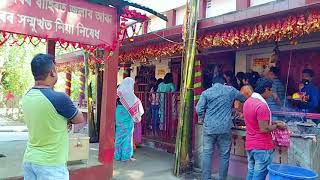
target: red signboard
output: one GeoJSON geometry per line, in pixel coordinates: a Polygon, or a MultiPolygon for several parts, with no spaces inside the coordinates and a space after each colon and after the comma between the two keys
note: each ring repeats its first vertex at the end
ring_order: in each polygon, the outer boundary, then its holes
{"type": "Polygon", "coordinates": [[[77,42],[92,45],[99,45],[106,44],[111,45],[116,35],[116,9],[91,3],[84,0],[0,0],[0,30],[16,33],[58,39],[63,39],[72,42],[77,42]]]}

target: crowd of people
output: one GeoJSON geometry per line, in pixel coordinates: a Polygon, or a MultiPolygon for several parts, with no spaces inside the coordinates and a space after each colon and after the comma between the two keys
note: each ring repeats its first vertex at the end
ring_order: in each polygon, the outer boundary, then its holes
{"type": "Polygon", "coordinates": [[[235,100],[237,100],[244,104],[243,107],[243,114],[246,126],[246,146],[248,161],[248,172],[247,179],[265,179],[267,172],[267,167],[272,161],[272,155],[275,147],[270,133],[277,128],[285,128],[286,125],[282,122],[274,121],[271,124],[271,112],[266,100],[273,96],[272,88],[273,84],[270,79],[260,78],[255,81],[246,78],[240,79],[243,75],[242,73],[238,74],[237,82],[235,81],[234,85],[240,85],[242,81],[242,87],[238,87],[238,89],[232,86],[232,78],[229,73],[221,77],[219,76],[214,78],[212,87],[206,90],[202,93],[199,101],[196,107],[199,119],[203,121],[203,145],[202,168],[202,176],[204,180],[208,180],[211,179],[212,162],[213,152],[216,145],[218,146],[220,158],[219,179],[223,180],[227,178],[231,146],[231,141],[232,137],[231,130],[232,122],[231,115],[235,100]],[[238,90],[247,87],[246,95],[238,90]],[[251,81],[253,84],[247,83],[251,81]]]}
{"type": "MultiPolygon", "coordinates": [[[[211,179],[212,160],[214,148],[218,145],[220,157],[219,179],[223,180],[227,178],[231,145],[231,129],[232,121],[231,116],[236,100],[239,104],[238,109],[242,107],[243,116],[246,127],[246,147],[248,162],[247,180],[264,180],[268,172],[267,167],[272,161],[275,147],[271,133],[278,129],[285,129],[287,125],[283,122],[272,120],[271,110],[281,108],[286,99],[285,87],[279,78],[279,71],[278,67],[272,67],[264,77],[260,77],[257,72],[245,73],[239,72],[234,77],[232,72],[226,72],[213,78],[213,85],[202,93],[196,108],[199,120],[203,121],[203,141],[202,176],[204,180],[211,179]]],[[[55,179],[69,179],[69,174],[66,164],[68,155],[68,125],[82,123],[84,122],[82,114],[66,94],[54,91],[54,86],[57,81],[57,73],[53,56],[46,54],[37,54],[31,62],[31,69],[35,80],[35,84],[22,99],[22,107],[26,124],[29,131],[29,137],[24,157],[24,179],[44,179],[48,177],[55,179]]],[[[135,80],[129,77],[124,79],[117,89],[117,95],[115,131],[115,146],[114,159],[120,161],[133,161],[135,125],[140,123],[144,110],[141,101],[135,94],[135,80]]],[[[151,78],[150,94],[149,99],[151,103],[152,127],[155,136],[163,128],[164,118],[164,93],[176,91],[171,72],[162,79],[151,78]]],[[[313,82],[314,72],[308,68],[302,71],[302,78],[299,89],[304,101],[303,106],[308,112],[319,111],[319,88],[313,82]]]]}
{"type": "MultiPolygon", "coordinates": [[[[227,178],[231,146],[231,132],[232,118],[231,116],[233,108],[237,107],[242,113],[246,128],[245,148],[247,153],[248,167],[247,180],[264,180],[268,173],[267,167],[271,164],[273,157],[275,146],[273,141],[272,132],[278,129],[283,129],[287,128],[284,122],[276,120],[275,116],[272,115],[272,111],[278,111],[282,109],[286,99],[286,87],[279,77],[280,71],[278,67],[271,67],[268,72],[261,76],[255,72],[248,73],[238,72],[235,77],[231,71],[223,73],[223,75],[214,77],[212,87],[204,91],[201,96],[196,108],[199,120],[203,122],[203,145],[202,168],[202,176],[204,180],[211,179],[212,162],[213,152],[217,144],[220,157],[219,179],[223,180],[227,178]],[[238,101],[237,106],[233,103],[238,101]]],[[[299,108],[303,108],[308,112],[316,112],[319,107],[319,89],[313,84],[312,79],[315,73],[310,69],[305,69],[302,73],[302,79],[299,88],[300,92],[306,97],[299,108]]]]}
{"type": "MultiPolygon", "coordinates": [[[[257,80],[262,77],[272,81],[272,95],[266,100],[272,112],[273,111],[278,111],[289,108],[293,108],[290,103],[288,103],[289,96],[286,95],[288,86],[287,82],[280,80],[280,69],[277,67],[270,67],[269,71],[268,71],[262,75],[258,73],[253,71],[249,73],[239,72],[234,76],[231,71],[226,71],[223,75],[227,85],[232,86],[238,90],[245,91],[248,85],[254,89],[255,89],[257,80]]],[[[302,102],[298,103],[295,108],[299,110],[311,113],[315,113],[320,112],[320,91],[318,87],[314,84],[313,80],[315,72],[311,69],[304,69],[302,72],[302,78],[299,84],[299,91],[296,93],[299,94],[299,98],[293,98],[293,100],[301,100],[302,102]]]]}
{"type": "MultiPolygon", "coordinates": [[[[203,92],[196,107],[196,111],[200,120],[204,122],[203,153],[203,179],[211,179],[211,161],[213,152],[215,145],[218,145],[220,156],[220,179],[225,179],[227,176],[229,161],[231,144],[231,130],[232,120],[231,115],[234,108],[238,108],[242,113],[245,123],[247,132],[246,141],[246,147],[248,158],[248,179],[264,179],[267,174],[267,166],[271,163],[273,152],[275,147],[270,133],[276,129],[286,128],[286,124],[280,121],[272,120],[277,118],[270,112],[281,110],[286,102],[286,89],[284,83],[280,80],[279,75],[280,71],[278,67],[271,67],[268,72],[262,75],[256,72],[245,73],[239,71],[235,76],[230,70],[213,78],[213,83],[211,87],[203,92]]],[[[134,94],[135,84],[133,78],[125,78],[118,88],[118,95],[116,115],[116,139],[115,160],[126,161],[132,159],[134,143],[136,136],[141,136],[141,131],[134,130],[139,123],[144,112],[140,99],[134,94]],[[139,131],[138,135],[134,134],[139,131]]],[[[151,121],[150,125],[153,133],[156,137],[163,128],[164,120],[164,93],[175,92],[176,90],[173,80],[172,74],[169,73],[162,79],[151,78],[149,81],[150,85],[148,99],[150,103],[151,121]]],[[[319,89],[312,83],[313,71],[308,68],[302,71],[303,77],[301,83],[300,91],[305,93],[309,100],[304,103],[305,108],[311,111],[318,107],[319,101],[319,89]]]]}

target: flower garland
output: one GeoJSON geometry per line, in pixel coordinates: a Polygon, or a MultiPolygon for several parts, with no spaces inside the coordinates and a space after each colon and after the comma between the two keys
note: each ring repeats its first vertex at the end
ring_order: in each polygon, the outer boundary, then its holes
{"type": "MultiPolygon", "coordinates": [[[[295,16],[289,16],[280,20],[275,21],[268,23],[260,24],[256,24],[252,26],[244,26],[223,31],[219,32],[210,32],[202,35],[197,39],[197,43],[200,48],[225,47],[234,47],[238,48],[241,45],[251,45],[259,43],[265,41],[280,41],[284,39],[288,39],[291,40],[298,37],[315,32],[320,31],[320,11],[315,11],[308,14],[303,14],[295,16]]],[[[121,62],[125,63],[128,62],[133,62],[137,60],[143,61],[142,60],[147,58],[164,57],[168,57],[177,54],[181,54],[183,50],[183,44],[165,43],[161,43],[156,45],[147,45],[143,47],[135,48],[129,50],[122,51],[119,58],[121,62]]]]}
{"type": "Polygon", "coordinates": [[[124,7],[123,12],[121,16],[124,18],[131,19],[136,19],[142,22],[147,21],[149,19],[146,15],[136,11],[137,10],[130,10],[129,8],[125,8],[124,7]]]}
{"type": "MultiPolygon", "coordinates": [[[[109,60],[117,46],[120,39],[124,35],[125,31],[128,27],[125,23],[132,18],[144,22],[148,20],[147,16],[140,13],[135,10],[129,10],[128,8],[124,8],[121,17],[121,22],[119,31],[116,35],[111,45],[105,44],[94,45],[82,44],[84,43],[71,42],[61,38],[57,38],[53,39],[59,46],[65,49],[71,46],[75,49],[79,48],[87,51],[91,53],[95,52],[98,49],[102,49],[106,52],[106,56],[102,59],[96,58],[93,59],[94,62],[100,64],[105,60],[109,60]]],[[[0,46],[7,42],[8,42],[10,46],[16,45],[21,46],[26,43],[30,43],[35,46],[37,46],[41,43],[45,44],[49,40],[48,36],[44,37],[12,33],[4,31],[0,31],[0,46]]],[[[80,66],[76,62],[76,66],[80,66]]],[[[61,69],[66,69],[65,67],[61,69]]]]}
{"type": "MultiPolygon", "coordinates": [[[[80,71],[84,66],[84,61],[82,60],[75,60],[77,61],[62,63],[58,63],[56,66],[57,72],[73,72],[80,71]]],[[[95,68],[95,63],[96,63],[94,59],[92,57],[94,56],[90,56],[89,59],[89,68],[93,73],[95,68]]]]}
{"type": "Polygon", "coordinates": [[[162,43],[163,44],[155,45],[150,45],[143,47],[139,48],[135,48],[134,50],[126,52],[122,52],[119,56],[120,61],[123,62],[135,62],[135,60],[140,60],[142,61],[143,59],[157,57],[167,57],[172,56],[179,53],[182,53],[183,49],[183,45],[182,44],[162,43]]]}
{"type": "MultiPolygon", "coordinates": [[[[145,22],[150,19],[144,14],[140,13],[135,10],[131,10],[127,8],[125,8],[123,9],[123,13],[121,16],[120,20],[121,20],[118,34],[118,38],[120,41],[120,45],[122,45],[123,40],[126,38],[127,34],[127,30],[129,26],[125,24],[130,20],[128,19],[135,19],[141,22],[141,24],[145,22]]],[[[132,26],[133,36],[138,34],[139,32],[142,28],[142,26],[141,25],[139,29],[136,33],[136,25],[132,26]]],[[[131,42],[133,40],[131,36],[130,38],[131,42]]]]}
{"type": "MultiPolygon", "coordinates": [[[[30,43],[35,47],[42,43],[44,44],[48,42],[48,35],[44,38],[37,36],[28,35],[12,33],[4,31],[0,31],[0,46],[1,46],[5,43],[9,43],[10,47],[16,45],[21,46],[26,43],[30,43]]],[[[114,40],[112,45],[111,46],[106,44],[101,44],[93,46],[94,45],[89,45],[80,43],[72,42],[67,41],[61,38],[56,38],[54,40],[56,44],[65,49],[66,49],[71,46],[75,49],[79,48],[87,51],[91,53],[95,51],[97,49],[104,49],[107,53],[108,51],[106,59],[109,59],[112,54],[112,51],[116,48],[117,44],[117,40],[114,40]]],[[[100,62],[95,62],[98,63],[102,63],[100,62]]]]}

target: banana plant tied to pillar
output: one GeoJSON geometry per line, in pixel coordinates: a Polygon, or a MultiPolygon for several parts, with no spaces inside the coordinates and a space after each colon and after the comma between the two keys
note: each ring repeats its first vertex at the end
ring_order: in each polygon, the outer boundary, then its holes
{"type": "Polygon", "coordinates": [[[182,173],[190,170],[191,164],[191,157],[192,139],[191,141],[192,134],[193,102],[194,69],[196,52],[197,47],[196,46],[197,24],[199,4],[198,0],[187,0],[186,12],[185,17],[183,33],[184,47],[183,57],[182,64],[182,77],[180,95],[180,103],[179,114],[178,129],[176,141],[176,151],[175,160],[174,175],[178,176],[182,173]]]}

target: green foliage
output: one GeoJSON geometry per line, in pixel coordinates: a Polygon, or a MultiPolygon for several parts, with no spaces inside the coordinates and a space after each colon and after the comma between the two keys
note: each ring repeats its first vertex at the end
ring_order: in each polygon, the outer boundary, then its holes
{"type": "Polygon", "coordinates": [[[39,53],[46,53],[46,45],[41,43],[36,47],[31,44],[25,44],[21,46],[10,46],[7,42],[2,46],[0,46],[0,56],[4,62],[2,70],[2,74],[1,83],[3,90],[4,95],[9,91],[13,91],[14,96],[21,96],[32,86],[33,82],[33,78],[30,66],[31,61],[34,56],[39,53]]]}
{"type": "MultiPolygon", "coordinates": [[[[30,66],[31,61],[34,56],[39,53],[46,53],[46,44],[40,43],[36,48],[31,44],[25,44],[21,46],[10,46],[7,42],[0,47],[0,61],[4,62],[2,69],[0,66],[0,79],[1,77],[0,94],[4,97],[10,91],[17,97],[23,96],[30,87],[32,87],[34,82],[30,66]]],[[[80,93],[80,72],[73,72],[72,76],[71,97],[72,101],[78,101],[80,93]]],[[[55,87],[55,90],[63,92],[65,91],[65,73],[58,73],[58,81],[55,87]]],[[[71,47],[64,49],[57,45],[56,50],[56,55],[60,55],[65,53],[69,53],[80,49],[75,49],[71,47]]],[[[96,81],[95,76],[90,72],[89,81],[92,81],[93,94],[94,100],[96,96],[96,81]]]]}

